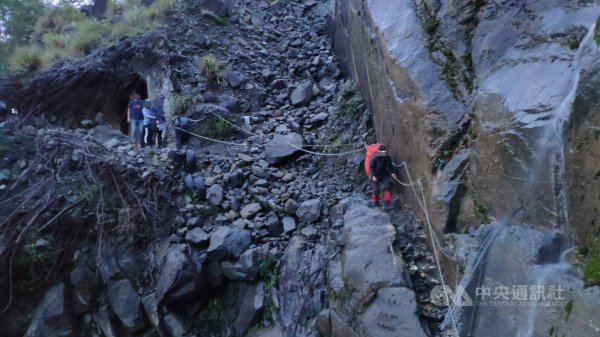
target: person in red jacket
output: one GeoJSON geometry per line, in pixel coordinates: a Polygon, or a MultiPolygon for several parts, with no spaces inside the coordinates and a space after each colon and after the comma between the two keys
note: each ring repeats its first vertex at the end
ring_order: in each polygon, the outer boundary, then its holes
{"type": "Polygon", "coordinates": [[[380,191],[380,184],[383,184],[384,190],[384,209],[391,209],[392,187],[392,183],[391,178],[396,179],[396,175],[393,171],[393,167],[392,162],[387,153],[387,149],[385,145],[380,145],[377,151],[370,160],[369,164],[370,170],[370,174],[369,178],[371,183],[372,191],[372,200],[373,206],[378,207],[380,206],[378,199],[380,191]]]}

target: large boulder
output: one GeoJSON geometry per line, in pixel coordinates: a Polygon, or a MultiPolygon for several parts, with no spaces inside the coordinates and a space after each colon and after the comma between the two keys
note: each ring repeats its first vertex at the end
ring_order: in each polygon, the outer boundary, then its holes
{"type": "Polygon", "coordinates": [[[224,276],[225,276],[229,279],[235,280],[254,281],[259,274],[261,262],[268,256],[268,246],[264,245],[259,247],[249,249],[244,252],[235,263],[228,261],[221,262],[220,268],[224,276]]]}
{"type": "Polygon", "coordinates": [[[78,314],[88,311],[92,306],[94,304],[100,283],[94,272],[87,266],[83,264],[79,264],[70,274],[70,280],[73,290],[73,297],[74,311],[78,314]]]}
{"type": "Polygon", "coordinates": [[[241,209],[240,214],[242,218],[247,219],[252,217],[261,210],[262,207],[261,207],[260,203],[252,203],[245,206],[241,209]]]}
{"type": "Polygon", "coordinates": [[[206,198],[211,204],[216,206],[220,205],[224,198],[224,190],[222,186],[218,184],[214,184],[209,188],[208,189],[206,193],[206,198]]]}
{"type": "Polygon", "coordinates": [[[230,0],[201,0],[200,5],[201,3],[202,7],[213,12],[217,15],[222,16],[228,16],[232,14],[232,8],[230,0]]]}
{"type": "Polygon", "coordinates": [[[112,309],[123,325],[128,331],[133,332],[139,331],[147,326],[146,317],[141,305],[141,299],[136,290],[129,279],[123,279],[110,285],[108,289],[108,302],[112,309]]]}
{"type": "Polygon", "coordinates": [[[263,282],[259,282],[255,284],[244,284],[242,289],[240,291],[241,296],[237,304],[237,309],[238,313],[236,318],[233,322],[233,327],[236,332],[241,335],[252,326],[259,322],[263,314],[265,301],[265,292],[263,282]]]}
{"type": "Polygon", "coordinates": [[[166,335],[162,326],[160,317],[159,312],[159,304],[156,298],[156,294],[153,292],[143,297],[141,301],[145,312],[147,317],[151,324],[154,329],[161,337],[166,335]]]}
{"type": "Polygon", "coordinates": [[[303,106],[308,105],[312,99],[313,95],[312,86],[312,82],[303,82],[291,92],[290,98],[291,102],[294,107],[299,107],[303,106]]]}
{"type": "Polygon", "coordinates": [[[271,164],[277,164],[281,163],[297,154],[303,147],[303,140],[301,135],[296,133],[288,133],[287,135],[275,134],[272,140],[265,145],[265,160],[271,164]]]}
{"type": "Polygon", "coordinates": [[[71,321],[66,307],[65,296],[65,285],[62,283],[50,288],[46,293],[36,309],[28,329],[23,337],[56,337],[71,336],[75,333],[70,323],[71,321]]]}
{"type": "Polygon", "coordinates": [[[113,129],[106,125],[99,125],[93,129],[93,136],[96,141],[100,144],[104,144],[110,141],[116,140],[117,142],[124,141],[128,138],[124,134],[117,130],[113,129]]]}
{"type": "Polygon", "coordinates": [[[197,266],[182,249],[180,245],[171,245],[168,250],[156,286],[156,298],[158,302],[169,301],[184,301],[189,298],[198,291],[203,283],[200,277],[201,273],[197,270],[197,266]]]}
{"type": "Polygon", "coordinates": [[[211,234],[211,240],[207,252],[209,260],[214,260],[218,261],[231,258],[238,258],[242,253],[242,252],[248,248],[251,242],[251,235],[250,231],[242,229],[226,227],[224,226],[217,228],[217,230],[211,234]]]}
{"type": "Polygon", "coordinates": [[[186,241],[188,241],[198,245],[204,245],[208,243],[209,241],[209,237],[207,233],[203,230],[200,228],[195,228],[186,233],[185,237],[186,241]]]}
{"type": "Polygon", "coordinates": [[[305,201],[301,203],[299,207],[296,211],[296,215],[300,222],[309,223],[313,222],[319,219],[321,211],[321,203],[320,199],[311,199],[305,201]]]}

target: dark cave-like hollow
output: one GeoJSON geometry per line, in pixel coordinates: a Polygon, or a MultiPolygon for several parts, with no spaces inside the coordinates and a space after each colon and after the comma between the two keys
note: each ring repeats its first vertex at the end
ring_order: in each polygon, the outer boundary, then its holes
{"type": "Polygon", "coordinates": [[[77,100],[88,98],[90,103],[89,110],[82,111],[81,116],[85,116],[92,119],[98,112],[102,112],[106,118],[108,124],[126,134],[129,128],[127,121],[127,107],[130,96],[133,92],[139,93],[142,99],[146,99],[148,95],[146,82],[142,77],[135,73],[124,76],[110,73],[103,73],[98,76],[96,84],[86,87],[76,89],[79,90],[85,90],[89,94],[80,98],[74,98],[77,100]]]}
{"type": "Polygon", "coordinates": [[[101,71],[87,71],[86,73],[78,74],[75,80],[70,82],[67,86],[59,89],[47,88],[54,94],[47,97],[39,97],[38,102],[43,110],[57,117],[59,124],[80,127],[82,119],[95,119],[98,112],[102,112],[106,118],[106,122],[113,128],[127,134],[129,127],[127,121],[127,107],[130,96],[133,92],[138,92],[143,100],[149,96],[146,81],[137,73],[120,74],[115,72],[101,71]]]}

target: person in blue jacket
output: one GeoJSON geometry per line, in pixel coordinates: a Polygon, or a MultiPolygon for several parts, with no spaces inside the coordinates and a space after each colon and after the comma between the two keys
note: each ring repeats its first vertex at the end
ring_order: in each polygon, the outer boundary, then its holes
{"type": "Polygon", "coordinates": [[[156,117],[152,110],[152,104],[149,100],[145,100],[143,104],[144,106],[142,110],[143,112],[143,147],[150,146],[150,147],[154,146],[154,136],[156,125],[156,121],[155,123],[156,117]]]}

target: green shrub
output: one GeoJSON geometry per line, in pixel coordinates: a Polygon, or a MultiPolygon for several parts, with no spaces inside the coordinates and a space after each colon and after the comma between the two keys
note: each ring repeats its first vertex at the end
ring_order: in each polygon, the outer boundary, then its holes
{"type": "Polygon", "coordinates": [[[227,135],[231,130],[231,126],[229,124],[225,119],[220,118],[216,121],[215,125],[216,131],[218,135],[223,136],[227,135]]]}
{"type": "Polygon", "coordinates": [[[600,34],[598,33],[596,33],[594,37],[594,39],[597,45],[600,45],[600,34]]]}
{"type": "Polygon", "coordinates": [[[201,69],[207,79],[211,81],[218,81],[219,69],[219,65],[217,60],[215,56],[211,54],[207,54],[202,57],[201,62],[201,69]]]}
{"type": "Polygon", "coordinates": [[[567,321],[571,314],[573,309],[573,300],[570,300],[565,306],[564,308],[566,313],[565,322],[567,321]]]}
{"type": "Polygon", "coordinates": [[[38,21],[36,27],[36,32],[47,32],[62,33],[71,29],[75,23],[86,19],[85,15],[72,5],[65,5],[57,7],[48,7],[38,21]]]}
{"type": "Polygon", "coordinates": [[[76,29],[71,38],[69,43],[70,51],[77,52],[88,54],[101,43],[104,38],[108,35],[109,29],[108,27],[94,19],[88,19],[77,24],[76,29]]]}
{"type": "Polygon", "coordinates": [[[583,279],[586,285],[590,286],[600,284],[600,238],[596,238],[592,243],[589,249],[589,257],[588,261],[584,264],[583,269],[583,279]]]}
{"type": "Polygon", "coordinates": [[[573,50],[578,48],[580,43],[579,44],[579,40],[575,38],[572,38],[568,40],[568,45],[569,49],[573,50]]]}
{"type": "Polygon", "coordinates": [[[360,105],[364,103],[364,100],[359,96],[355,96],[350,99],[344,103],[344,110],[350,115],[356,115],[360,106],[360,105]]]}
{"type": "Polygon", "coordinates": [[[68,39],[67,35],[63,34],[55,33],[45,33],[42,38],[43,44],[50,48],[62,49],[66,48],[68,43],[68,39]]]}
{"type": "Polygon", "coordinates": [[[45,50],[39,47],[35,46],[29,47],[17,47],[10,60],[10,64],[13,70],[17,72],[23,72],[34,71],[42,69],[49,63],[49,59],[48,55],[45,50]]]}
{"type": "Polygon", "coordinates": [[[27,244],[23,247],[24,255],[24,262],[30,265],[34,265],[45,264],[51,262],[55,260],[58,254],[58,249],[56,241],[52,235],[48,235],[43,238],[39,238],[35,237],[30,239],[27,244]]]}
{"type": "Polygon", "coordinates": [[[113,26],[112,32],[113,36],[119,37],[126,36],[133,36],[145,33],[158,27],[158,23],[152,20],[146,8],[139,6],[132,6],[126,11],[124,13],[121,20],[113,26]]]}
{"type": "Polygon", "coordinates": [[[173,0],[156,0],[152,5],[148,7],[147,12],[150,19],[162,21],[166,19],[168,15],[172,14],[174,10],[174,4],[173,0]]]}
{"type": "Polygon", "coordinates": [[[425,22],[423,26],[423,28],[426,33],[431,35],[435,33],[437,29],[439,24],[438,21],[434,20],[430,20],[426,22],[425,22]]]}
{"type": "Polygon", "coordinates": [[[112,18],[116,16],[121,15],[129,8],[129,4],[126,2],[121,2],[109,1],[107,8],[107,17],[112,18]]]}
{"type": "Polygon", "coordinates": [[[195,95],[191,93],[183,94],[173,93],[170,97],[170,101],[173,112],[177,115],[182,113],[195,102],[195,95]]]}

